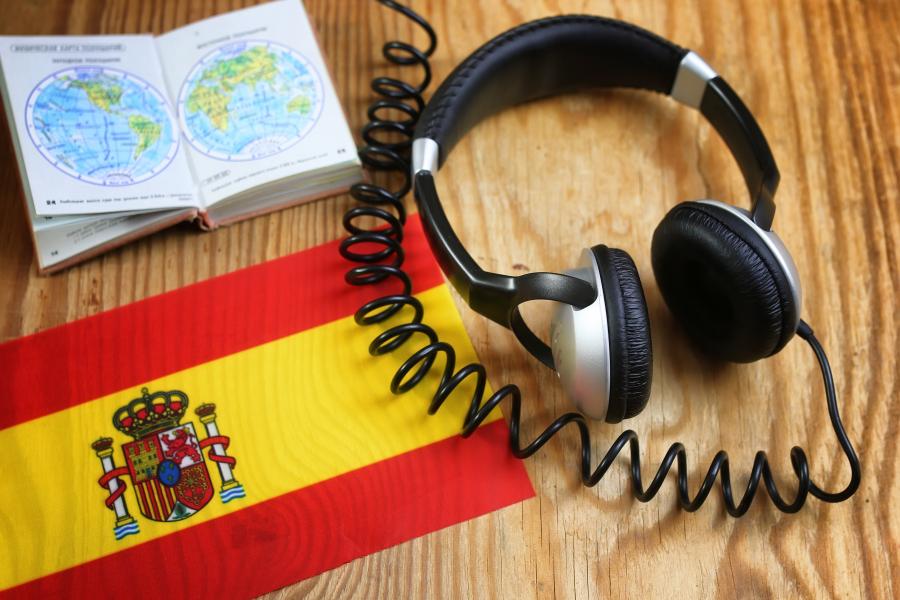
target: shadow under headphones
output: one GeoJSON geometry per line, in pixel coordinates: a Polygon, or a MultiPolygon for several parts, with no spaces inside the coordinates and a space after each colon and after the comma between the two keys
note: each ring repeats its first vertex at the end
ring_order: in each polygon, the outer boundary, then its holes
{"type": "Polygon", "coordinates": [[[490,41],[461,63],[437,90],[420,118],[413,144],[415,190],[427,237],[444,273],[472,309],[511,330],[530,353],[558,373],[565,391],[584,415],[614,423],[638,414],[648,402],[652,376],[651,335],[644,295],[635,265],[626,252],[600,244],[584,251],[577,268],[564,274],[534,272],[512,277],[482,270],[458,239],[442,209],[432,178],[461,137],[482,119],[515,104],[585,88],[602,87],[639,88],[663,93],[700,111],[721,135],[739,164],[753,202],[750,211],[712,200],[680,203],[665,216],[652,237],[652,266],[661,292],[670,310],[696,344],[711,354],[735,362],[751,362],[775,354],[790,340],[800,323],[801,289],[796,267],[784,244],[771,229],[775,208],[773,197],[780,178],[772,153],[755,119],[734,91],[699,56],[653,34],[626,23],[591,16],[566,16],[545,19],[520,26],[490,41]],[[519,304],[533,300],[557,301],[548,346],[529,329],[520,315],[519,304]]]}
{"type": "Polygon", "coordinates": [[[760,127],[736,93],[697,55],[631,24],[593,16],[560,16],[526,23],[494,38],[470,55],[452,72],[426,105],[422,94],[431,81],[430,59],[438,40],[427,20],[395,0],[378,1],[416,24],[430,39],[425,50],[396,39],[382,46],[383,58],[402,68],[421,68],[422,80],[416,84],[383,75],[371,80],[377,98],[369,107],[359,157],[368,168],[402,174],[404,181],[396,190],[367,181],[353,186],[350,194],[363,205],[351,207],[342,220],[349,235],[340,245],[341,255],[355,265],[344,274],[349,285],[375,285],[390,279],[402,287],[366,302],[354,315],[358,325],[384,325],[368,347],[373,357],[394,352],[414,339],[427,341],[402,362],[391,381],[391,391],[400,395],[423,383],[431,369],[442,370],[428,410],[431,415],[466,381],[474,381],[461,435],[470,436],[498,405],[505,402],[511,452],[520,459],[533,455],[567,425],[580,431],[580,478],[586,486],[597,484],[627,446],[631,463],[629,473],[635,497],[645,503],[657,494],[672,468],[676,467],[679,505],[688,512],[699,509],[720,477],[725,509],[736,518],[747,512],[761,484],[779,511],[798,512],[810,495],[828,503],[850,498],[859,487],[862,467],[840,420],[831,366],[811,328],[800,319],[801,291],[796,267],[780,239],[771,231],[779,173],[760,127]],[[512,105],[590,87],[627,87],[661,92],[699,110],[720,134],[739,164],[753,203],[749,211],[713,200],[681,203],[668,213],[653,234],[652,265],[661,293],[674,316],[701,349],[732,362],[751,362],[777,353],[796,334],[810,344],[821,370],[830,421],[850,468],[850,480],[842,490],[828,492],[812,481],[804,449],[794,446],[789,454],[798,485],[792,499],[781,495],[764,451],[757,452],[741,498],[735,499],[727,453],[716,452],[695,494],[689,491],[685,447],[673,442],[649,481],[643,481],[638,436],[633,430],[622,431],[594,466],[591,437],[584,415],[614,423],[638,414],[647,404],[652,378],[652,349],[647,309],[637,269],[626,252],[600,245],[584,251],[576,268],[564,274],[539,272],[512,276],[484,271],[464,248],[443,212],[433,178],[460,138],[481,120],[512,105]],[[558,373],[565,391],[581,412],[560,414],[532,442],[520,442],[521,390],[510,383],[488,395],[486,369],[477,362],[456,367],[456,351],[424,322],[425,308],[413,292],[412,277],[403,269],[404,195],[414,189],[425,234],[443,272],[472,309],[513,331],[526,350],[558,373]],[[527,327],[518,306],[532,300],[556,301],[549,346],[527,327]],[[366,229],[357,220],[363,216],[374,223],[366,229]],[[393,140],[380,139],[377,133],[393,135],[393,140]],[[406,309],[407,320],[394,317],[406,309]]]}

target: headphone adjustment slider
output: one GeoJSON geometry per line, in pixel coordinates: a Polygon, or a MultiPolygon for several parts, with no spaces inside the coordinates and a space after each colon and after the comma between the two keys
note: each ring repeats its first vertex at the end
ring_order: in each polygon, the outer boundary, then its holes
{"type": "Polygon", "coordinates": [[[439,166],[439,147],[436,141],[430,138],[417,138],[412,143],[412,152],[411,173],[413,177],[421,171],[427,171],[433,174],[437,173],[439,166]]]}
{"type": "Polygon", "coordinates": [[[671,97],[683,104],[696,109],[700,108],[707,84],[711,80],[719,76],[699,55],[692,51],[688,51],[681,61],[670,93],[671,97]]]}

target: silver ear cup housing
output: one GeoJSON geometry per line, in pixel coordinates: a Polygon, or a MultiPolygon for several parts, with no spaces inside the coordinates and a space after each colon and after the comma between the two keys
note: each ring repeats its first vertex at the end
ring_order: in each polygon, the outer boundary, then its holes
{"type": "Polygon", "coordinates": [[[593,303],[581,309],[562,303],[557,304],[552,320],[550,332],[551,348],[555,366],[564,390],[580,412],[594,419],[605,419],[608,409],[611,377],[608,320],[599,268],[593,253],[588,249],[584,249],[577,268],[566,272],[591,284],[597,294],[593,303]]]}

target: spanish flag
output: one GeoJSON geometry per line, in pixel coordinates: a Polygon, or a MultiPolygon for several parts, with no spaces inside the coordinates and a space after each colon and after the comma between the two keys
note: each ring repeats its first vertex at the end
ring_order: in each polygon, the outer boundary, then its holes
{"type": "MultiPolygon", "coordinates": [[[[371,358],[366,350],[378,327],[358,327],[351,314],[380,290],[347,286],[342,279],[347,266],[333,242],[0,345],[0,541],[0,595],[85,597],[252,596],[272,590],[384,548],[533,496],[524,468],[507,450],[505,425],[498,412],[469,439],[458,438],[468,399],[450,400],[435,417],[425,415],[433,385],[423,384],[407,395],[392,397],[387,383],[407,353],[371,358]]],[[[463,363],[477,359],[415,216],[406,229],[407,266],[431,324],[456,348],[463,363]]]]}

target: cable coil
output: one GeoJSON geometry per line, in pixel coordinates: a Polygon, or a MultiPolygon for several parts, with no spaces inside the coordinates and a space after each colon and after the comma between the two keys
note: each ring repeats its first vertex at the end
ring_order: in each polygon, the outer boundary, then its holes
{"type": "Polygon", "coordinates": [[[444,359],[440,380],[427,412],[434,415],[459,386],[473,377],[474,388],[460,434],[468,438],[496,407],[508,399],[508,424],[510,451],[521,460],[536,453],[561,430],[571,424],[579,430],[581,447],[580,474],[584,486],[595,486],[628,444],[630,452],[630,475],[636,499],[646,503],[657,494],[676,460],[679,505],[691,513],[704,503],[720,474],[723,498],[728,514],[740,518],[749,509],[761,481],[777,509],[787,513],[798,512],[810,494],[826,502],[840,502],[852,496],[859,486],[861,475],[860,463],[840,419],[830,364],[811,328],[802,320],[796,333],[812,347],[822,373],[831,424],[852,471],[849,484],[839,492],[825,492],[810,479],[809,462],[802,448],[794,446],[789,457],[799,484],[794,500],[786,501],[778,490],[765,451],[756,453],[748,483],[739,503],[735,501],[727,452],[719,451],[714,457],[694,498],[688,490],[688,465],[684,446],[676,441],[669,448],[649,485],[644,488],[637,433],[629,429],[620,434],[594,469],[592,465],[591,438],[585,417],[572,411],[557,417],[542,433],[524,447],[520,444],[521,394],[517,385],[506,385],[485,399],[487,378],[484,366],[476,362],[456,369],[456,354],[452,346],[440,340],[434,329],[423,323],[424,307],[412,293],[412,281],[403,269],[404,253],[402,245],[406,213],[402,200],[412,188],[409,153],[417,120],[425,105],[423,94],[432,77],[429,59],[438,44],[434,29],[418,14],[393,0],[377,1],[406,17],[426,32],[429,42],[425,51],[403,41],[389,41],[381,48],[384,59],[397,66],[422,68],[423,77],[417,86],[392,77],[376,77],[370,86],[379,98],[367,108],[368,123],[361,129],[365,145],[358,153],[363,164],[376,171],[401,173],[403,180],[396,192],[375,183],[360,183],[351,187],[351,195],[362,204],[345,212],[342,225],[350,235],[340,245],[341,256],[357,264],[345,274],[346,283],[356,286],[372,285],[391,279],[401,282],[402,293],[380,296],[357,309],[354,320],[360,325],[383,323],[406,307],[412,308],[412,320],[386,329],[371,341],[369,352],[373,357],[396,351],[414,336],[424,336],[428,343],[414,351],[397,370],[389,387],[394,394],[406,393],[422,382],[442,354],[444,359]],[[358,219],[368,217],[374,225],[367,229],[356,225],[358,219]],[[378,133],[400,141],[379,141],[378,133]],[[390,118],[391,111],[406,117],[398,120],[390,118]]]}

